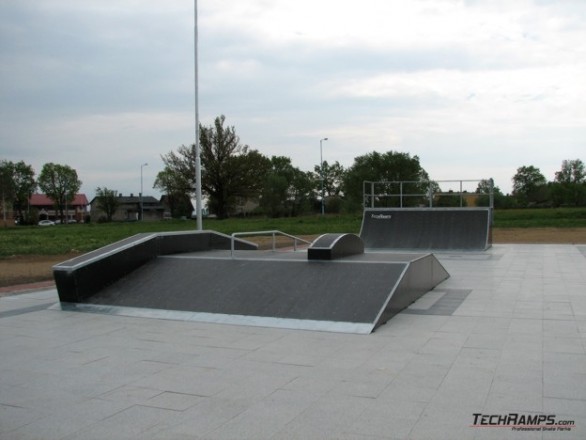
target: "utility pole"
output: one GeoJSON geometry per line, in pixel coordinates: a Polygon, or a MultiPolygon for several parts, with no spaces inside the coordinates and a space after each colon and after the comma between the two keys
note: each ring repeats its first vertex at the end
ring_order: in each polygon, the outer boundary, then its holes
{"type": "Polygon", "coordinates": [[[324,188],[324,182],[323,161],[323,153],[322,142],[328,140],[327,136],[326,138],[324,138],[320,139],[320,164],[321,186],[321,215],[323,216],[325,212],[325,208],[324,199],[325,195],[324,188]]]}

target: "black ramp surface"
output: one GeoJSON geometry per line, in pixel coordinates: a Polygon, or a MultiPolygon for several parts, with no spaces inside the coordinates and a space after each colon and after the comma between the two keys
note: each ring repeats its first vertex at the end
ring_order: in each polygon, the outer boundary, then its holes
{"type": "MultiPolygon", "coordinates": [[[[209,251],[215,249],[230,249],[232,244],[232,237],[213,231],[181,231],[177,232],[143,233],[127,238],[58,264],[53,267],[53,273],[61,302],[83,302],[88,298],[160,255],[209,251]]],[[[245,249],[250,250],[257,249],[258,245],[235,238],[233,242],[235,249],[245,249]]]]}
{"type": "Polygon", "coordinates": [[[352,261],[323,262],[319,261],[243,260],[159,257],[86,301],[93,304],[226,314],[324,321],[339,321],[357,323],[374,323],[389,295],[408,266],[406,262],[392,262],[368,264],[352,261]]]}
{"type": "Polygon", "coordinates": [[[490,212],[489,208],[371,208],[365,210],[360,235],[365,244],[365,248],[376,249],[453,250],[484,250],[490,247],[491,241],[490,212]]]}
{"type": "Polygon", "coordinates": [[[348,233],[329,233],[320,236],[311,244],[307,251],[308,260],[331,260],[364,253],[364,243],[357,235],[348,233]]]}

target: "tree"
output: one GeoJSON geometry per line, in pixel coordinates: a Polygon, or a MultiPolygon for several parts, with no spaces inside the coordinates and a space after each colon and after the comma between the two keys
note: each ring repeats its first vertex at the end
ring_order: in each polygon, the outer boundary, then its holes
{"type": "Polygon", "coordinates": [[[289,184],[285,176],[270,172],[265,178],[264,187],[260,196],[260,206],[266,215],[274,218],[286,215],[287,211],[286,203],[287,201],[287,192],[289,184]]]}
{"type": "Polygon", "coordinates": [[[314,180],[312,172],[304,172],[295,167],[293,173],[293,180],[292,180],[289,192],[292,205],[291,216],[300,215],[304,213],[309,212],[316,201],[314,190],[314,180]]]}
{"type": "Polygon", "coordinates": [[[260,197],[260,206],[269,217],[290,216],[296,216],[306,211],[310,208],[313,190],[313,181],[311,173],[304,173],[292,165],[291,159],[283,156],[273,156],[270,161],[270,168],[265,176],[263,186],[260,197]]]}
{"type": "Polygon", "coordinates": [[[583,162],[579,159],[574,160],[564,160],[562,163],[561,170],[555,173],[555,181],[560,183],[579,184],[586,182],[586,168],[583,162]]]}
{"type": "Polygon", "coordinates": [[[3,160],[0,164],[0,191],[2,215],[5,226],[6,226],[8,205],[13,202],[14,190],[14,183],[12,178],[13,170],[13,166],[12,162],[5,161],[3,160]]]}
{"type": "Polygon", "coordinates": [[[546,199],[546,179],[537,167],[531,166],[523,166],[518,168],[516,174],[512,177],[513,185],[513,196],[518,199],[520,205],[525,206],[545,201],[546,199]]]}
{"type": "MultiPolygon", "coordinates": [[[[263,185],[262,177],[270,168],[270,160],[255,150],[240,144],[240,138],[236,135],[234,127],[224,127],[225,116],[216,117],[213,125],[208,127],[200,126],[200,151],[202,166],[202,180],[201,187],[202,191],[209,199],[208,205],[211,212],[215,213],[219,218],[227,218],[239,200],[258,197],[263,185]]],[[[156,182],[157,187],[166,189],[169,194],[192,192],[195,190],[195,157],[194,146],[189,147],[181,146],[177,153],[171,152],[162,157],[166,169],[158,175],[156,182]]]]}
{"type": "MultiPolygon", "coordinates": [[[[403,187],[404,194],[426,194],[429,189],[429,177],[427,172],[421,167],[418,156],[411,157],[408,153],[390,151],[382,154],[374,152],[355,158],[354,163],[346,172],[343,181],[343,192],[349,203],[350,211],[363,208],[363,181],[370,181],[379,182],[384,181],[405,181],[416,182],[403,187]]],[[[391,197],[393,198],[377,199],[379,203],[388,206],[399,206],[400,202],[399,197],[391,197]]],[[[422,202],[420,198],[409,197],[403,199],[403,206],[414,206],[422,202]]],[[[396,192],[390,184],[386,192],[396,192]]]]}
{"type": "Polygon", "coordinates": [[[37,185],[34,178],[34,171],[32,166],[28,165],[23,161],[16,163],[8,161],[3,161],[0,165],[0,190],[3,203],[3,210],[5,214],[7,210],[6,206],[9,202],[12,204],[20,220],[24,223],[30,222],[26,214],[24,209],[28,207],[28,201],[35,190],[37,185]]]}
{"type": "Polygon", "coordinates": [[[31,165],[28,165],[23,161],[14,164],[13,179],[15,192],[14,201],[14,206],[20,219],[25,223],[30,223],[30,220],[25,213],[25,209],[28,208],[30,198],[34,192],[37,186],[37,183],[34,177],[35,173],[31,165]]]}
{"type": "Polygon", "coordinates": [[[202,190],[209,196],[209,208],[220,218],[227,218],[239,198],[248,199],[258,197],[263,183],[261,178],[270,167],[270,160],[255,150],[251,150],[248,146],[241,144],[233,126],[225,127],[225,115],[216,118],[212,126],[200,128],[200,139],[202,167],[202,190]]]}
{"type": "Polygon", "coordinates": [[[555,206],[559,206],[563,204],[577,206],[586,204],[586,172],[584,163],[579,159],[574,160],[563,160],[561,170],[555,173],[555,181],[549,185],[552,199],[555,206]]]}
{"type": "Polygon", "coordinates": [[[190,148],[182,144],[176,152],[171,152],[161,157],[165,165],[164,170],[158,173],[154,184],[154,188],[159,188],[168,195],[179,193],[182,194],[192,194],[195,190],[195,163],[194,144],[190,148]]]}
{"type": "Polygon", "coordinates": [[[315,191],[319,196],[319,198],[324,197],[324,202],[327,207],[327,212],[332,213],[338,213],[340,210],[343,181],[345,173],[344,167],[337,161],[330,165],[327,161],[323,161],[322,164],[314,166],[313,180],[315,183],[315,191]]]}
{"type": "Polygon", "coordinates": [[[321,181],[323,177],[323,186],[326,197],[334,197],[340,196],[342,189],[342,184],[345,172],[344,167],[337,161],[330,166],[327,161],[323,161],[323,166],[317,165],[314,168],[314,178],[318,185],[317,190],[321,195],[321,181]]]}
{"type": "Polygon", "coordinates": [[[63,165],[51,163],[46,163],[42,169],[38,181],[38,185],[45,195],[54,201],[55,208],[60,214],[61,222],[65,221],[65,209],[66,205],[72,202],[80,188],[82,183],[79,179],[76,171],[67,165],[63,165]]]}
{"type": "Polygon", "coordinates": [[[468,206],[466,199],[462,198],[459,192],[454,193],[452,189],[447,192],[437,196],[434,202],[434,206],[439,207],[464,207],[468,206]]]}
{"type": "Polygon", "coordinates": [[[194,190],[194,183],[189,181],[194,178],[194,167],[195,159],[192,153],[194,149],[189,149],[184,146],[179,147],[180,156],[175,156],[177,166],[183,169],[183,172],[177,172],[170,166],[166,166],[164,170],[158,173],[153,187],[159,189],[167,195],[167,199],[172,217],[182,217],[180,216],[190,217],[192,213],[192,207],[190,197],[194,190]]]}
{"type": "Polygon", "coordinates": [[[490,193],[492,190],[493,198],[494,208],[498,209],[503,208],[511,208],[510,196],[504,195],[501,190],[498,186],[494,186],[494,182],[490,179],[482,179],[479,183],[475,192],[478,193],[477,206],[490,206],[490,193]]]}
{"type": "Polygon", "coordinates": [[[97,206],[106,216],[106,221],[111,222],[114,215],[119,205],[117,194],[118,195],[117,190],[112,190],[105,187],[97,187],[96,190],[97,206]]]}

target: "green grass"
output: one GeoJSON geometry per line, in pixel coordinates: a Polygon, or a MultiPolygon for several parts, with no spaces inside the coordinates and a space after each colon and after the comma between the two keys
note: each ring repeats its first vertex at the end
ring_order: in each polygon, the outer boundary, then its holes
{"type": "Polygon", "coordinates": [[[524,209],[496,210],[494,218],[494,228],[526,228],[549,227],[567,228],[568,227],[586,227],[586,208],[545,208],[541,209],[524,209]]]}
{"type": "MultiPolygon", "coordinates": [[[[106,223],[75,224],[43,227],[31,226],[0,228],[0,259],[16,255],[57,255],[71,253],[84,253],[136,234],[147,232],[182,231],[196,229],[196,221],[171,220],[158,222],[106,223]]],[[[295,235],[313,235],[330,232],[360,232],[361,215],[348,215],[346,216],[310,216],[295,218],[269,219],[261,218],[237,218],[224,220],[204,219],[202,228],[229,234],[236,232],[278,230],[295,235]]]]}
{"type": "MultiPolygon", "coordinates": [[[[151,232],[195,230],[197,224],[193,221],[172,220],[171,221],[98,224],[93,223],[42,227],[37,226],[0,228],[0,259],[15,255],[59,255],[74,252],[87,252],[116,241],[143,232],[151,232]]],[[[265,218],[236,218],[224,220],[204,219],[203,228],[229,234],[236,232],[278,230],[295,235],[317,235],[330,232],[359,232],[362,218],[361,214],[353,215],[327,215],[323,217],[318,215],[290,218],[269,219],[265,218]]],[[[495,212],[495,228],[570,227],[586,227],[586,208],[562,208],[558,209],[534,209],[500,210],[495,212]]]]}
{"type": "Polygon", "coordinates": [[[357,233],[359,232],[362,219],[362,214],[358,215],[327,215],[322,217],[318,215],[289,218],[279,218],[275,219],[259,218],[218,220],[209,219],[205,219],[203,223],[204,229],[209,229],[228,234],[235,232],[278,230],[295,235],[314,235],[335,232],[348,232],[357,233]]]}

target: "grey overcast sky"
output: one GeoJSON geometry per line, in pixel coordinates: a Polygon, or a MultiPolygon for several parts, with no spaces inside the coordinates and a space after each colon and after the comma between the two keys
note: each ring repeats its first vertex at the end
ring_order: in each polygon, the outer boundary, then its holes
{"type": "MultiPolygon", "coordinates": [[[[246,0],[199,0],[199,121],[209,126],[217,115],[224,114],[244,143],[268,156],[287,155],[301,170],[312,170],[320,161],[319,139],[329,137],[323,145],[323,159],[349,167],[357,155],[393,150],[417,155],[433,180],[492,178],[504,192],[510,192],[511,178],[521,165],[535,165],[551,181],[564,159],[586,159],[586,0],[246,0]]],[[[30,163],[38,174],[44,163],[53,162],[75,167],[83,184],[82,190],[92,199],[96,187],[103,186],[126,193],[139,193],[141,164],[148,163],[144,170],[144,195],[159,195],[152,187],[156,174],[164,168],[160,156],[194,141],[194,95],[193,0],[0,0],[0,159],[30,163]]]]}

